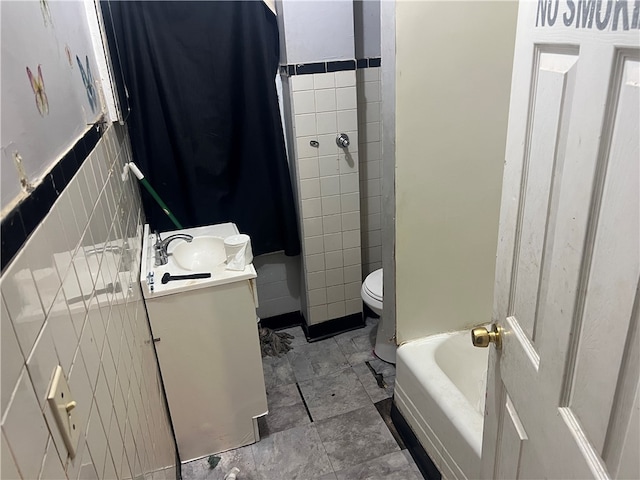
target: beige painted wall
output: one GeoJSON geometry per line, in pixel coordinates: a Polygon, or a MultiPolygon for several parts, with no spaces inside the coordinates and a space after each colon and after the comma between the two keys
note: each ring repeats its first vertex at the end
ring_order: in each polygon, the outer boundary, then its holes
{"type": "Polygon", "coordinates": [[[493,289],[498,221],[517,9],[513,2],[401,1],[396,6],[396,260],[397,336],[399,343],[445,331],[457,330],[476,324],[490,321],[493,289]]]}

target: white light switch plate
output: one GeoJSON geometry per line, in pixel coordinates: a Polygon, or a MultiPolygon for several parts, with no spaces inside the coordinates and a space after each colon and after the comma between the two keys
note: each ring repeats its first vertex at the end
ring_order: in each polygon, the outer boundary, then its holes
{"type": "Polygon", "coordinates": [[[52,411],[70,457],[74,459],[80,435],[81,426],[78,422],[79,418],[75,409],[76,403],[73,398],[63,371],[62,367],[58,365],[55,370],[47,399],[49,407],[52,411]]]}

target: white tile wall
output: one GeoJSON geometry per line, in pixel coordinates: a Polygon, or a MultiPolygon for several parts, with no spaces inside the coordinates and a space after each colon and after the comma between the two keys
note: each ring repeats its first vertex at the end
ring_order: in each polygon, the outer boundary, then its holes
{"type": "MultiPolygon", "coordinates": [[[[257,281],[257,288],[259,303],[257,313],[260,318],[267,318],[286,313],[297,312],[301,310],[300,299],[300,257],[287,257],[281,252],[255,257],[253,262],[258,274],[257,281]]],[[[310,214],[320,209],[319,202],[313,203],[315,199],[311,199],[303,203],[303,212],[310,214]]],[[[308,288],[318,288],[322,285],[308,288]]]]}
{"type": "Polygon", "coordinates": [[[123,127],[111,126],[44,219],[0,278],[2,355],[1,362],[2,468],[0,478],[47,479],[135,478],[153,473],[153,478],[175,479],[175,451],[160,386],[158,370],[138,280],[142,217],[138,187],[132,174],[124,183],[120,177],[124,163],[130,160],[129,140],[123,127]],[[62,364],[75,400],[81,431],[76,457],[71,459],[45,400],[52,374],[57,364],[62,364]]]}
{"type": "Polygon", "coordinates": [[[373,67],[356,71],[357,89],[359,158],[360,206],[362,261],[362,273],[364,277],[373,271],[382,267],[381,256],[381,214],[382,208],[381,185],[382,180],[381,169],[381,127],[380,116],[381,84],[380,79],[381,67],[373,67]]]}
{"type": "MultiPolygon", "coordinates": [[[[356,266],[360,277],[360,223],[359,138],[357,108],[356,77],[355,71],[342,72],[295,76],[289,78],[292,95],[292,117],[294,121],[296,176],[301,205],[305,284],[308,290],[305,294],[308,309],[305,313],[306,321],[311,325],[361,311],[360,291],[345,288],[344,264],[356,266]],[[352,141],[347,152],[336,145],[336,138],[339,133],[347,133],[352,141]],[[310,145],[311,140],[320,144],[316,148],[310,145]],[[311,116],[315,116],[315,126],[311,121],[311,116]]],[[[353,278],[353,267],[350,271],[353,278]]]]}

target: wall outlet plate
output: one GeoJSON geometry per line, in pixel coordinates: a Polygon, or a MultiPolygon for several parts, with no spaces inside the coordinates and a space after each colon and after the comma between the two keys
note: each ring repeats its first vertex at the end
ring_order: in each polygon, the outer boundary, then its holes
{"type": "Polygon", "coordinates": [[[49,407],[52,411],[70,457],[74,459],[79,439],[81,428],[79,424],[79,417],[75,408],[77,404],[73,398],[63,371],[62,367],[58,365],[55,370],[47,399],[49,407]]]}

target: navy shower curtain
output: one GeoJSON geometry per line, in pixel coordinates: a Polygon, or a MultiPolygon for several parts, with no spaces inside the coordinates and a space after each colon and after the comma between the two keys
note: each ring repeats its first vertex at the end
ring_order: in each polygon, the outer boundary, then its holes
{"type": "MultiPolygon", "coordinates": [[[[300,254],[300,241],[275,84],[279,58],[279,40],[275,15],[260,1],[113,1],[102,3],[113,65],[125,85],[118,85],[120,92],[127,92],[130,112],[127,120],[135,161],[183,226],[188,227],[231,221],[251,237],[254,253],[260,254],[282,250],[288,255],[300,254]]],[[[150,197],[143,192],[144,209],[152,228],[162,231],[176,228],[150,197]]]]}

